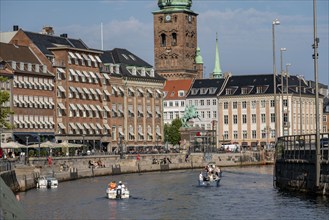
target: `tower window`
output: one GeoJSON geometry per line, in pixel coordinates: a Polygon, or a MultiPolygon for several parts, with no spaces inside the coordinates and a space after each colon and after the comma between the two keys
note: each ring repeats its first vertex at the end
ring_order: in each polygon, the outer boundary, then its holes
{"type": "Polygon", "coordinates": [[[176,33],[172,33],[172,41],[171,45],[174,46],[178,45],[177,44],[177,34],[176,33]]]}
{"type": "Polygon", "coordinates": [[[165,34],[161,34],[161,46],[164,47],[166,46],[166,35],[165,34]]]}

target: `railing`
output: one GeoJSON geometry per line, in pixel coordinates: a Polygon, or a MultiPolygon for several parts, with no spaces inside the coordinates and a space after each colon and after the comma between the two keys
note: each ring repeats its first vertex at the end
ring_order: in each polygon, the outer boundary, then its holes
{"type": "MultiPolygon", "coordinates": [[[[283,159],[302,160],[306,160],[310,162],[315,162],[316,158],[316,145],[317,147],[316,138],[316,134],[309,134],[305,135],[297,135],[285,136],[279,137],[276,146],[276,159],[283,159]]],[[[322,161],[329,161],[328,148],[328,139],[329,133],[321,133],[320,136],[320,152],[322,161]]]]}

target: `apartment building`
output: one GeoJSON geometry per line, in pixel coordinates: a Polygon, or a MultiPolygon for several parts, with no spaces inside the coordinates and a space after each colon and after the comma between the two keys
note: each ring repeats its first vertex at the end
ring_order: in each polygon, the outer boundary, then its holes
{"type": "Polygon", "coordinates": [[[193,83],[193,79],[182,79],[180,80],[167,80],[164,87],[164,94],[163,109],[164,107],[163,115],[163,119],[165,124],[170,124],[173,120],[178,118],[182,118],[184,114],[186,106],[186,98],[189,91],[193,83]]]}
{"type": "Polygon", "coordinates": [[[1,75],[8,77],[8,82],[1,84],[1,90],[7,90],[11,95],[10,102],[6,104],[14,113],[9,119],[14,128],[8,132],[4,131],[1,133],[6,133],[6,139],[12,137],[21,143],[38,143],[40,136],[46,139],[52,140],[54,137],[54,130],[55,122],[54,111],[55,101],[54,92],[55,88],[54,83],[54,76],[48,69],[46,65],[43,65],[30,49],[29,47],[3,43],[0,43],[0,58],[2,61],[1,75]]]}

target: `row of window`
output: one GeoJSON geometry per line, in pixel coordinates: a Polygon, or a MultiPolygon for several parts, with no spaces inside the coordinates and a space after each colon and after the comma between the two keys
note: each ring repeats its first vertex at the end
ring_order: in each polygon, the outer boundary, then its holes
{"type": "Polygon", "coordinates": [[[68,52],[68,63],[71,64],[79,65],[83,66],[87,66],[92,67],[90,66],[98,67],[98,63],[103,63],[97,55],[83,54],[78,53],[68,52]]]}
{"type": "Polygon", "coordinates": [[[24,76],[14,76],[14,82],[13,84],[14,88],[23,88],[27,89],[44,90],[50,90],[50,91],[54,89],[54,84],[52,79],[42,78],[24,76]]]}
{"type": "MultiPolygon", "coordinates": [[[[251,114],[251,121],[253,124],[257,123],[257,115],[255,114],[251,114]]],[[[247,114],[242,114],[242,124],[247,124],[247,118],[248,118],[247,114]]],[[[238,124],[238,115],[234,114],[235,115],[232,115],[233,124],[238,124]]],[[[266,114],[260,114],[261,119],[261,123],[266,123],[266,114]]],[[[275,122],[275,115],[276,114],[272,113],[270,115],[270,122],[273,123],[275,122]]],[[[224,124],[229,124],[229,115],[224,115],[224,124]]]]}

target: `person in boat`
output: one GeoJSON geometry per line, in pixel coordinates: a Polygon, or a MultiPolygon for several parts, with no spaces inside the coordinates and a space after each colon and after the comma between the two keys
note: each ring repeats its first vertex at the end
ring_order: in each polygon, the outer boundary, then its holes
{"type": "Polygon", "coordinates": [[[108,185],[110,190],[115,190],[117,186],[115,181],[113,181],[108,185]]]}
{"type": "Polygon", "coordinates": [[[199,180],[202,181],[204,180],[204,175],[203,177],[202,170],[199,175],[199,180]]]}

